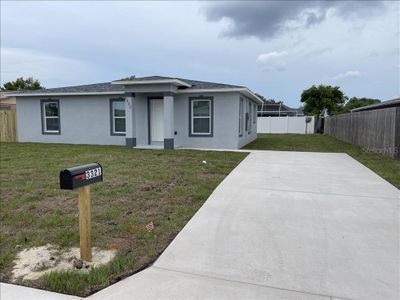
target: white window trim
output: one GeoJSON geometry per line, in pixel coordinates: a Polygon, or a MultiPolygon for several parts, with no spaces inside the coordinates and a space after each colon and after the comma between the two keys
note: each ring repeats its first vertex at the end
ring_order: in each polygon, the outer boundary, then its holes
{"type": "Polygon", "coordinates": [[[209,99],[192,99],[191,102],[191,135],[211,135],[212,133],[212,127],[211,129],[212,123],[212,101],[209,99]],[[208,102],[209,104],[209,115],[207,116],[194,116],[194,102],[208,102]],[[208,118],[209,120],[209,131],[207,132],[194,132],[194,119],[205,119],[208,118]]]}
{"type": "Polygon", "coordinates": [[[125,105],[125,101],[123,100],[112,100],[112,133],[115,134],[126,134],[126,108],[125,111],[125,116],[115,116],[115,114],[114,103],[121,102],[125,105]],[[116,131],[115,127],[115,120],[117,119],[125,119],[125,131],[116,131]]]}
{"type": "Polygon", "coordinates": [[[59,103],[58,101],[46,100],[47,101],[42,101],[42,112],[43,132],[46,133],[56,133],[56,134],[60,133],[60,122],[59,117],[60,119],[59,113],[60,115],[59,103]],[[51,104],[49,103],[54,103],[57,105],[58,115],[59,116],[47,116],[46,113],[46,104],[51,104]],[[47,124],[46,120],[48,119],[57,119],[58,121],[58,130],[48,130],[47,128],[47,124]]]}

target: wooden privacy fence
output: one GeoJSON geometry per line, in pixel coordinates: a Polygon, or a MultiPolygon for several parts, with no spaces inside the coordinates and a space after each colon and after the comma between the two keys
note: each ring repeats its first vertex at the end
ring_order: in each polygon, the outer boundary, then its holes
{"type": "Polygon", "coordinates": [[[0,142],[16,142],[17,140],[16,119],[16,114],[15,110],[0,110],[0,142]]]}
{"type": "Polygon", "coordinates": [[[366,150],[382,154],[396,159],[400,158],[399,152],[400,150],[400,107],[390,107],[392,108],[378,109],[342,114],[325,118],[325,122],[324,133],[349,143],[360,146],[366,150]]]}

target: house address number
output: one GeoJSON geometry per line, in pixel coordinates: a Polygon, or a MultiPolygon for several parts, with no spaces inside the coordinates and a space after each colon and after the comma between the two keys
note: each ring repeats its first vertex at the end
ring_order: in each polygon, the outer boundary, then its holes
{"type": "Polygon", "coordinates": [[[86,179],[89,179],[94,178],[100,176],[101,176],[101,168],[99,167],[97,168],[96,168],[85,171],[86,179]]]}

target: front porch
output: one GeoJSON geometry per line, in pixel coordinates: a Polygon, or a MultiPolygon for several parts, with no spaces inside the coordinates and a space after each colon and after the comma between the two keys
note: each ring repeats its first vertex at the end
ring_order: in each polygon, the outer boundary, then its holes
{"type": "Polygon", "coordinates": [[[125,89],[125,114],[126,128],[125,132],[126,142],[126,147],[130,148],[151,149],[175,149],[174,135],[176,134],[174,127],[174,110],[175,98],[178,88],[184,86],[182,82],[174,80],[159,80],[152,82],[140,82],[134,81],[116,82],[113,84],[123,84],[125,89]]]}
{"type": "MultiPolygon", "coordinates": [[[[144,149],[153,150],[165,150],[164,143],[160,143],[162,144],[139,144],[133,147],[135,149],[144,149]]],[[[175,145],[174,144],[174,149],[182,148],[181,146],[175,145]]]]}

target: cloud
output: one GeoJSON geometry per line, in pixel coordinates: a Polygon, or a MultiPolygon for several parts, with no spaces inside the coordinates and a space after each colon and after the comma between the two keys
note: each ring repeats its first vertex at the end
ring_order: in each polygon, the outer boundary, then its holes
{"type": "Polygon", "coordinates": [[[286,62],[283,58],[287,56],[287,52],[285,51],[273,51],[271,52],[258,55],[257,59],[256,60],[257,64],[264,70],[269,71],[278,70],[276,71],[281,71],[285,69],[286,67],[286,62]]]}
{"type": "Polygon", "coordinates": [[[208,21],[216,22],[223,21],[227,22],[227,27],[222,33],[223,36],[239,38],[250,37],[256,37],[262,39],[272,38],[284,31],[299,28],[306,28],[322,22],[327,18],[328,12],[332,12],[341,18],[345,19],[364,18],[378,13],[386,8],[383,2],[379,1],[321,1],[272,1],[212,2],[205,5],[202,10],[208,21]]]}
{"type": "Polygon", "coordinates": [[[356,70],[352,71],[351,70],[343,73],[340,73],[332,77],[332,79],[337,80],[343,79],[346,78],[354,77],[358,77],[362,76],[362,73],[360,71],[356,70]]]}
{"type": "Polygon", "coordinates": [[[89,76],[93,74],[93,66],[84,61],[55,55],[47,53],[23,48],[1,47],[1,60],[2,64],[1,69],[1,75],[2,83],[21,77],[33,77],[40,80],[42,83],[48,80],[54,80],[54,78],[61,82],[68,81],[72,82],[75,80],[77,72],[78,72],[80,76],[89,76]]]}
{"type": "Polygon", "coordinates": [[[280,52],[274,51],[273,52],[265,53],[266,54],[261,54],[257,57],[257,61],[263,63],[268,62],[287,55],[287,52],[285,51],[280,52]]]}
{"type": "Polygon", "coordinates": [[[303,56],[308,57],[313,57],[325,54],[326,53],[332,52],[334,49],[331,47],[322,47],[324,48],[319,48],[312,50],[307,51],[307,53],[303,56]]]}
{"type": "Polygon", "coordinates": [[[38,77],[46,87],[50,87],[108,81],[134,74],[152,75],[160,73],[165,75],[244,85],[272,98],[285,99],[288,104],[295,106],[302,91],[313,84],[326,83],[338,83],[348,95],[387,99],[399,91],[398,47],[399,35],[398,25],[399,7],[397,2],[386,2],[356,1],[352,3],[327,1],[330,8],[326,9],[324,3],[292,1],[268,2],[257,1],[241,3],[237,1],[190,2],[114,1],[85,2],[53,1],[1,1],[1,46],[9,49],[1,58],[1,82],[12,80],[21,75],[38,77]],[[332,76],[349,70],[359,70],[363,73],[361,77],[333,81],[332,76]],[[256,61],[258,56],[272,51],[281,52],[285,50],[288,54],[263,63],[256,61]],[[208,15],[214,14],[214,8],[206,14],[205,9],[222,6],[214,22],[208,20],[208,15]],[[220,39],[217,34],[224,29],[235,37],[231,39],[220,39]],[[380,57],[372,59],[365,56],[375,51],[380,57]],[[347,30],[359,25],[363,27],[363,31],[347,30]],[[342,6],[348,7],[354,5],[352,10],[343,13],[342,6]],[[250,36],[258,37],[243,41],[238,38],[250,36]],[[229,32],[230,27],[240,32],[240,37],[233,31],[229,32]],[[187,24],[191,24],[190,30],[182,30],[187,24]],[[378,82],[375,86],[368,84],[373,81],[378,82]],[[381,13],[371,18],[366,17],[377,13],[381,13]],[[276,60],[282,61],[271,67],[276,60]],[[266,13],[265,5],[270,7],[266,13]],[[234,73],[231,69],[240,70],[234,73]],[[386,54],[392,49],[392,54],[386,54]]]}

